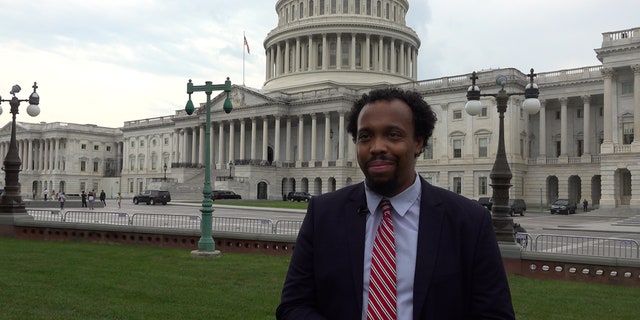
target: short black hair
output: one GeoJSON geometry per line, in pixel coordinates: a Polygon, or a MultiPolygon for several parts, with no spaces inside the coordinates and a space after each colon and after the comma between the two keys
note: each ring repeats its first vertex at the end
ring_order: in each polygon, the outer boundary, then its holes
{"type": "Polygon", "coordinates": [[[417,156],[425,150],[427,141],[432,135],[437,119],[436,115],[432,110],[430,106],[417,91],[405,90],[393,87],[388,88],[376,89],[362,95],[361,98],[354,102],[349,115],[348,120],[347,130],[352,136],[353,141],[357,143],[357,121],[360,113],[364,106],[370,103],[382,100],[386,101],[399,100],[403,101],[411,108],[413,115],[414,128],[415,130],[414,134],[415,138],[424,138],[424,145],[420,152],[417,156]]]}

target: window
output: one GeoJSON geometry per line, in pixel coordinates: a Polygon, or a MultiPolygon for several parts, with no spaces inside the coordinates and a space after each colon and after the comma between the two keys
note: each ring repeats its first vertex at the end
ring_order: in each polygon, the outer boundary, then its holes
{"type": "Polygon", "coordinates": [[[482,158],[486,158],[488,155],[488,138],[486,137],[482,137],[478,139],[478,157],[482,158]]]}
{"type": "Polygon", "coordinates": [[[144,147],[145,145],[145,144],[144,140],[140,140],[140,144],[139,142],[140,147],[144,147]]]}
{"type": "Polygon", "coordinates": [[[599,110],[599,116],[602,117],[603,115],[603,107],[600,107],[599,110]]]}
{"type": "Polygon", "coordinates": [[[325,8],[325,1],[323,0],[319,0],[319,14],[322,15],[326,12],[324,12],[325,8]]]}
{"type": "Polygon", "coordinates": [[[291,9],[291,13],[292,21],[296,20],[295,19],[295,13],[296,15],[295,9],[296,9],[294,4],[293,6],[292,4],[291,9]]]}
{"type": "Polygon", "coordinates": [[[453,186],[454,190],[453,191],[458,194],[461,194],[462,192],[462,181],[461,177],[454,177],[453,180],[453,186]]]}
{"type": "Polygon", "coordinates": [[[345,67],[349,65],[349,41],[348,43],[345,39],[341,40],[342,44],[341,45],[341,66],[345,67]]]}
{"type": "Polygon", "coordinates": [[[376,15],[377,17],[381,17],[382,10],[381,6],[381,2],[382,1],[378,0],[376,6],[376,15]]]}
{"type": "Polygon", "coordinates": [[[336,62],[337,56],[337,46],[336,42],[331,41],[329,45],[329,66],[332,67],[336,67],[336,66],[337,60],[336,62]]]}
{"type": "Polygon", "coordinates": [[[560,141],[556,141],[556,157],[559,157],[561,153],[561,143],[560,141]]]}
{"type": "Polygon", "coordinates": [[[111,151],[111,146],[106,146],[106,151],[111,151]]]}
{"type": "Polygon", "coordinates": [[[301,20],[304,16],[304,4],[305,3],[301,2],[299,8],[299,17],[301,20]]]}
{"type": "Polygon", "coordinates": [[[433,144],[432,137],[431,137],[427,140],[426,145],[424,152],[424,159],[433,159],[433,144]]]}
{"type": "Polygon", "coordinates": [[[80,164],[80,170],[81,172],[85,172],[86,170],[86,161],[81,161],[80,164]]]}
{"type": "Polygon", "coordinates": [[[130,145],[132,148],[135,147],[135,141],[132,140],[130,144],[130,145]]]}
{"type": "Polygon", "coordinates": [[[355,14],[360,14],[360,0],[355,0],[355,14]]]}
{"type": "Polygon", "coordinates": [[[144,170],[144,156],[140,156],[139,159],[139,170],[144,170]]]}
{"type": "Polygon", "coordinates": [[[453,118],[454,120],[458,120],[462,119],[462,110],[453,110],[453,118]]]}
{"type": "Polygon", "coordinates": [[[317,67],[322,67],[323,63],[323,47],[322,43],[318,43],[317,48],[317,67]]]}
{"type": "Polygon", "coordinates": [[[630,144],[633,142],[634,138],[634,123],[630,122],[632,123],[623,123],[623,144],[630,144]]]}
{"type": "Polygon", "coordinates": [[[93,147],[94,151],[98,151],[99,149],[99,145],[94,145],[93,147]]]}
{"type": "Polygon", "coordinates": [[[134,183],[133,179],[128,179],[129,193],[133,193],[134,191],[134,183]]]}
{"type": "Polygon", "coordinates": [[[521,138],[519,140],[520,155],[523,159],[524,157],[524,144],[525,146],[524,140],[525,139],[521,138]]]}
{"type": "Polygon", "coordinates": [[[479,195],[486,195],[488,187],[487,189],[488,184],[487,181],[487,177],[479,177],[478,180],[478,185],[479,195]]]}
{"type": "Polygon", "coordinates": [[[82,150],[86,150],[87,149],[87,145],[85,144],[81,144],[81,148],[82,150]]]}
{"type": "Polygon", "coordinates": [[[342,13],[348,13],[348,4],[349,0],[343,0],[342,13]]]}
{"type": "Polygon", "coordinates": [[[372,14],[371,9],[372,9],[371,6],[371,0],[366,0],[366,13],[367,15],[371,15],[372,14]]]}
{"type": "Polygon", "coordinates": [[[336,2],[338,1],[336,0],[331,0],[331,12],[332,14],[336,14],[337,6],[336,2]]]}
{"type": "Polygon", "coordinates": [[[462,140],[460,139],[456,139],[454,140],[453,141],[453,158],[461,158],[462,152],[462,140]]]}
{"type": "Polygon", "coordinates": [[[86,183],[84,182],[80,182],[80,190],[82,191],[86,190],[86,183]]]}
{"type": "Polygon", "coordinates": [[[559,120],[560,118],[561,120],[561,111],[556,111],[555,114],[555,119],[559,120]]]}
{"type": "Polygon", "coordinates": [[[93,164],[93,172],[98,172],[99,164],[97,161],[94,161],[93,164]]]}
{"type": "Polygon", "coordinates": [[[488,111],[487,107],[482,107],[480,111],[479,117],[480,116],[481,117],[487,117],[488,115],[488,111]]]}
{"type": "Polygon", "coordinates": [[[578,109],[577,108],[576,113],[577,118],[583,118],[583,114],[582,111],[584,110],[580,109],[578,109]]]}
{"type": "Polygon", "coordinates": [[[623,82],[621,85],[621,93],[622,95],[626,95],[633,94],[633,82],[623,82]]]}
{"type": "Polygon", "coordinates": [[[579,156],[579,157],[583,155],[583,140],[577,140],[577,156],[579,156]]]}
{"type": "Polygon", "coordinates": [[[169,143],[169,138],[165,137],[164,140],[164,144],[166,147],[169,143]]]}

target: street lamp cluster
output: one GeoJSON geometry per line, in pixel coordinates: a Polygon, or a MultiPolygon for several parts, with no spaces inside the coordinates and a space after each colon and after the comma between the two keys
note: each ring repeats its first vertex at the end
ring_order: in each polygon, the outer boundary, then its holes
{"type": "Polygon", "coordinates": [[[523,110],[529,114],[535,114],[540,110],[539,91],[537,84],[534,83],[535,72],[532,68],[528,76],[530,81],[526,86],[524,93],[508,93],[504,90],[507,83],[507,77],[503,75],[497,77],[496,82],[501,88],[497,94],[481,94],[480,89],[476,84],[477,76],[475,71],[471,75],[472,84],[467,91],[467,102],[465,106],[466,112],[473,116],[479,114],[482,108],[482,104],[479,99],[485,96],[495,98],[499,115],[499,130],[498,149],[493,167],[490,174],[491,184],[493,191],[492,220],[498,242],[515,243],[513,220],[510,215],[510,209],[508,204],[510,183],[512,175],[507,159],[505,150],[504,131],[504,114],[507,110],[508,102],[511,96],[520,95],[524,95],[525,99],[522,106],[523,110]]]}
{"type": "Polygon", "coordinates": [[[186,114],[191,115],[196,110],[191,99],[191,93],[204,91],[206,95],[206,113],[204,143],[205,149],[205,177],[204,182],[202,207],[200,210],[202,214],[201,223],[201,237],[198,243],[198,250],[192,251],[192,256],[197,257],[216,257],[220,255],[219,251],[215,250],[215,245],[212,235],[212,214],[213,212],[211,195],[212,191],[211,183],[210,144],[211,116],[211,96],[212,92],[222,90],[227,94],[223,106],[223,110],[227,113],[232,112],[232,104],[229,95],[231,88],[231,82],[228,77],[224,84],[213,85],[211,81],[206,81],[204,85],[197,86],[192,83],[191,78],[187,84],[187,91],[189,98],[185,108],[186,114]]]}
{"type": "MultiPolygon", "coordinates": [[[[19,107],[21,102],[30,102],[26,112],[33,117],[37,116],[40,112],[39,103],[40,98],[36,91],[38,87],[35,81],[32,87],[33,91],[28,99],[20,99],[15,96],[22,90],[18,84],[13,86],[10,93],[13,97],[8,100],[0,98],[0,103],[5,102],[9,102],[10,106],[10,112],[12,116],[11,137],[7,154],[4,160],[5,182],[4,192],[0,198],[0,214],[27,214],[24,203],[21,196],[19,177],[20,168],[22,164],[19,154],[16,138],[16,116],[19,112],[19,107]]],[[[0,115],[3,109],[0,106],[0,115]]]]}

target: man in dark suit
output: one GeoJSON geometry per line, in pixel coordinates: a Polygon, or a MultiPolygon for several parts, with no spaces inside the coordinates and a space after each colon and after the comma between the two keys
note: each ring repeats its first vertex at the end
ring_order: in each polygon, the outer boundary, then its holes
{"type": "Polygon", "coordinates": [[[348,130],[356,142],[358,163],[365,176],[365,182],[312,198],[297,240],[283,289],[281,303],[275,313],[279,319],[514,319],[508,283],[488,211],[469,199],[429,184],[415,172],[416,159],[423,151],[435,125],[436,116],[418,93],[390,88],[372,91],[354,103],[349,119],[348,130]],[[383,213],[378,205],[382,199],[389,200],[391,205],[393,260],[392,310],[384,315],[371,313],[371,293],[374,281],[374,260],[381,259],[374,253],[383,213]]]}

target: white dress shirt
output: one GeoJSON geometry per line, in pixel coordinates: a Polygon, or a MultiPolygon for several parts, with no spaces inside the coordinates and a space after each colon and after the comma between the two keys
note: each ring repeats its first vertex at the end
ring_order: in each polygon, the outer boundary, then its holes
{"type": "MultiPolygon", "coordinates": [[[[419,221],[421,190],[421,180],[416,173],[414,183],[400,194],[388,199],[392,206],[392,216],[396,246],[397,292],[397,319],[413,319],[413,293],[419,221]]],[[[380,202],[384,197],[370,190],[365,183],[365,191],[368,209],[371,214],[367,216],[365,236],[364,268],[363,279],[363,300],[362,319],[366,320],[372,252],[377,229],[382,217],[382,209],[378,207],[380,202]]]]}

